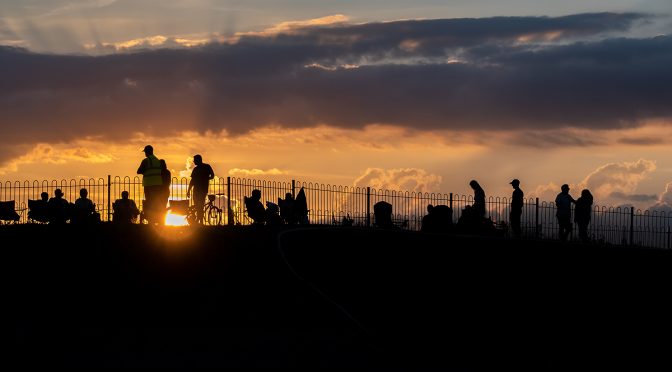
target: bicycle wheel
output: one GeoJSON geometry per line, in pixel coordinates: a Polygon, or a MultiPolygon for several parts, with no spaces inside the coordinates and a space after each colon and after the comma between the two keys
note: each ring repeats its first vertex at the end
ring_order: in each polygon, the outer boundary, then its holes
{"type": "Polygon", "coordinates": [[[186,222],[187,220],[188,225],[193,225],[197,224],[197,217],[195,209],[192,205],[188,209],[186,217],[186,222]]]}
{"type": "Polygon", "coordinates": [[[222,217],[222,210],[219,208],[215,206],[208,206],[205,211],[204,221],[204,225],[205,224],[212,226],[215,226],[220,225],[222,217]]]}

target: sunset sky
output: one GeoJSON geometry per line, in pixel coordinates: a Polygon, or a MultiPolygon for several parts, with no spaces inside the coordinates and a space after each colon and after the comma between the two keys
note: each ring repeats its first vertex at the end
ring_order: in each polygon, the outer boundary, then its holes
{"type": "Polygon", "coordinates": [[[433,192],[471,193],[468,182],[477,178],[489,196],[510,196],[510,179],[518,178],[527,196],[553,200],[561,184],[569,183],[575,196],[588,187],[599,205],[634,205],[639,208],[671,209],[672,193],[672,1],[666,0],[413,0],[182,0],[0,0],[0,181],[133,175],[144,155],[140,151],[149,143],[176,174],[188,175],[189,157],[199,152],[219,176],[288,179],[433,192]]]}

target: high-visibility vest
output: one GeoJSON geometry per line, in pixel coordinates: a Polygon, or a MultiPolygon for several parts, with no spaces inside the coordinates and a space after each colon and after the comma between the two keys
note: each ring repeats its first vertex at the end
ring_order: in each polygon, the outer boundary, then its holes
{"type": "Polygon", "coordinates": [[[144,169],[143,174],[143,178],[142,183],[144,187],[149,186],[155,186],[162,185],[161,169],[160,160],[156,156],[152,154],[147,157],[147,165],[144,169]]]}

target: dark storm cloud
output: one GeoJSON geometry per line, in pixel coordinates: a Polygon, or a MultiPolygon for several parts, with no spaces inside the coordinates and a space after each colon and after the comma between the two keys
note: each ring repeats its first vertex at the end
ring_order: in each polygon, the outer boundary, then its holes
{"type": "Polygon", "coordinates": [[[519,145],[527,147],[547,148],[550,147],[585,147],[589,146],[602,145],[606,144],[602,139],[590,137],[588,134],[574,133],[570,131],[549,129],[545,131],[537,131],[533,132],[527,131],[522,131],[514,136],[512,143],[515,145],[519,145]]]}
{"type": "MultiPolygon", "coordinates": [[[[184,130],[225,130],[238,134],[263,125],[306,126],[321,124],[354,128],[373,123],[385,123],[419,129],[515,129],[610,128],[636,124],[641,119],[672,116],[672,37],[644,39],[607,39],[583,43],[564,40],[627,28],[634,22],[648,19],[640,14],[584,14],[565,17],[517,17],[478,19],[414,21],[294,29],[280,34],[244,36],[235,44],[211,44],[201,48],[149,50],[94,57],[89,56],[38,54],[15,48],[0,47],[0,117],[5,142],[66,141],[75,138],[97,136],[120,141],[136,132],[165,136],[184,130]],[[520,44],[520,37],[552,32],[565,43],[520,44]],[[445,63],[458,53],[462,63],[445,63]],[[358,64],[360,68],[345,68],[343,64],[358,64]]],[[[559,146],[593,145],[595,138],[546,138],[559,146]]]]}

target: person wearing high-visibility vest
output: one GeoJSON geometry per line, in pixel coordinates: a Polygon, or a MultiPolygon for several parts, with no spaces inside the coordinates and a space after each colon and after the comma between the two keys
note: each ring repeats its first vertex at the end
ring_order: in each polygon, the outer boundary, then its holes
{"type": "Polygon", "coordinates": [[[159,217],[161,214],[157,212],[160,207],[157,202],[162,192],[162,185],[161,164],[159,159],[154,154],[152,145],[147,145],[143,150],[147,158],[143,159],[137,171],[137,174],[143,174],[142,184],[144,188],[145,198],[145,202],[143,208],[145,218],[150,224],[154,223],[163,224],[159,217]]]}

